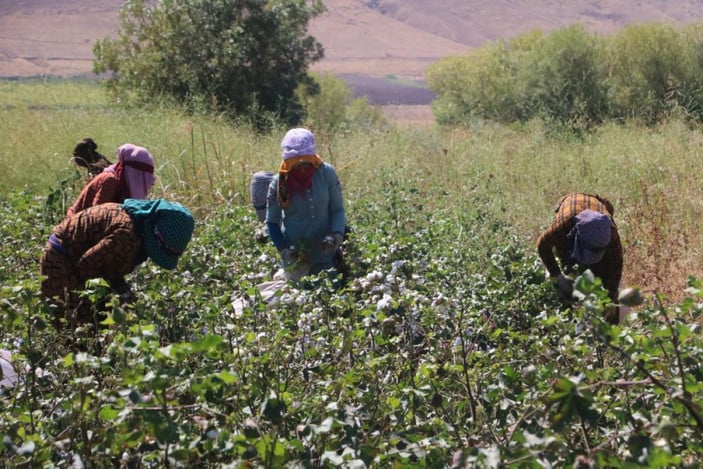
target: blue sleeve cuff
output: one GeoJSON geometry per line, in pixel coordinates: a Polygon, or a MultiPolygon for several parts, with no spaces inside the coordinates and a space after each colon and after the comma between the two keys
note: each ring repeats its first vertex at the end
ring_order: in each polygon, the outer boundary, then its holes
{"type": "Polygon", "coordinates": [[[281,229],[280,224],[268,222],[267,225],[268,233],[271,240],[277,249],[280,251],[288,247],[288,243],[286,238],[281,229]]]}

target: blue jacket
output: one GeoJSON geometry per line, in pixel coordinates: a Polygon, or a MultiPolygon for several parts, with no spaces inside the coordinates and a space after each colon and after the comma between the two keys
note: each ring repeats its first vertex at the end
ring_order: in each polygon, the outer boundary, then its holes
{"type": "Polygon", "coordinates": [[[276,196],[279,176],[275,175],[269,187],[267,198],[267,208],[266,223],[280,226],[284,236],[284,246],[277,246],[278,250],[288,247],[296,246],[300,244],[310,248],[310,261],[314,264],[331,264],[334,252],[322,252],[321,243],[325,235],[332,233],[344,234],[346,224],[341,185],[334,167],[326,162],[314,171],[312,187],[303,194],[297,194],[291,195],[288,207],[283,209],[279,204],[276,196]]]}

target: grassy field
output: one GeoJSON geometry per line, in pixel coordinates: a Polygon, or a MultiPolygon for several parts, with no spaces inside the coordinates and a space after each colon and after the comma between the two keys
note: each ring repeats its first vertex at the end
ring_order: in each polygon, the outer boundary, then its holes
{"type": "MultiPolygon", "coordinates": [[[[626,258],[624,283],[676,297],[690,275],[700,277],[703,236],[697,226],[703,211],[703,190],[696,179],[703,146],[700,128],[676,120],[651,129],[633,125],[606,125],[589,134],[579,136],[555,134],[539,122],[516,128],[486,125],[469,129],[445,130],[426,125],[410,126],[412,116],[403,120],[402,108],[394,107],[389,114],[400,124],[393,130],[318,136],[321,156],[336,165],[343,181],[350,219],[354,221],[356,200],[383,200],[386,185],[394,185],[414,189],[404,202],[423,211],[443,210],[456,220],[478,200],[485,200],[490,213],[515,227],[528,247],[549,222],[555,202],[562,194],[572,191],[594,192],[610,198],[616,206],[616,219],[624,241],[626,258]]],[[[143,110],[112,106],[94,82],[54,81],[0,81],[0,98],[4,104],[0,113],[4,142],[0,155],[3,170],[0,176],[1,193],[24,190],[43,198],[63,180],[76,174],[69,164],[71,149],[79,138],[90,135],[99,143],[99,150],[110,159],[119,145],[129,141],[149,148],[156,158],[158,180],[154,195],[179,199],[201,212],[222,204],[248,205],[248,177],[260,169],[274,170],[279,162],[279,140],[285,128],[264,136],[216,119],[184,116],[171,109],[143,110]]]]}
{"type": "Polygon", "coordinates": [[[139,110],[110,105],[93,82],[0,82],[0,122],[5,144],[0,151],[0,348],[18,373],[11,388],[0,387],[0,467],[401,467],[405,468],[494,467],[696,467],[703,456],[701,297],[700,267],[701,188],[696,179],[702,144],[700,129],[675,120],[655,128],[609,125],[582,136],[557,134],[538,122],[516,127],[485,125],[453,130],[404,124],[371,131],[318,135],[319,153],[339,169],[351,231],[346,250],[353,277],[339,288],[322,275],[309,290],[282,285],[273,300],[264,300],[256,286],[270,279],[280,263],[274,247],[254,241],[255,216],[249,200],[248,181],[253,171],[278,167],[282,128],[264,136],[213,118],[183,116],[172,109],[139,110]],[[152,195],[184,202],[196,214],[195,234],[175,271],[164,271],[148,260],[127,277],[135,295],[122,304],[101,279],[88,282],[84,294],[94,303],[106,298],[105,322],[55,330],[53,313],[39,298],[39,256],[53,225],[61,219],[84,182],[68,160],[76,139],[91,135],[109,159],[125,141],[145,145],[156,157],[158,182],[152,195]],[[619,327],[606,324],[601,316],[608,297],[597,281],[585,274],[576,280],[580,301],[567,305],[547,280],[533,242],[550,221],[555,202],[565,191],[593,191],[612,199],[625,247],[625,284],[641,286],[646,298],[619,327]]]}

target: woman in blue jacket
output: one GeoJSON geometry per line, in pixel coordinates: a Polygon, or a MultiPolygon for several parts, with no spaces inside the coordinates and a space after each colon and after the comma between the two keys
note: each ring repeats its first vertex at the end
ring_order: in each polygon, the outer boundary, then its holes
{"type": "Polygon", "coordinates": [[[346,224],[341,185],[334,167],[321,159],[317,154],[315,138],[312,132],[303,128],[294,128],[287,132],[281,143],[283,160],[269,187],[267,199],[266,222],[270,239],[279,251],[287,278],[296,281],[308,274],[315,274],[333,267],[333,258],[343,241],[343,236],[346,224]]]}

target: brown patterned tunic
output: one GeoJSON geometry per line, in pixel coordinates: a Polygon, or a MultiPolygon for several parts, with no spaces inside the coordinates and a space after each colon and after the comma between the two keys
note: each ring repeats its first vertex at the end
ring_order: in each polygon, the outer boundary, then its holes
{"type": "MultiPolygon", "coordinates": [[[[550,226],[540,237],[537,242],[539,255],[552,277],[556,277],[562,272],[553,253],[556,251],[563,267],[567,270],[572,263],[569,250],[568,235],[575,223],[575,217],[582,211],[588,209],[606,214],[612,218],[614,210],[612,204],[607,199],[594,195],[579,193],[572,193],[563,197],[558,203],[554,220],[550,226]]],[[[617,228],[613,222],[614,227],[611,236],[611,240],[601,261],[588,267],[596,277],[600,278],[610,297],[616,303],[618,299],[618,291],[623,269],[623,250],[617,228]]]]}
{"type": "Polygon", "coordinates": [[[49,241],[43,251],[40,261],[40,273],[45,277],[41,285],[41,293],[48,298],[57,298],[74,302],[77,297],[69,292],[83,289],[87,279],[96,278],[103,278],[112,284],[123,282],[123,277],[134,270],[137,265],[146,259],[142,252],[142,241],[135,232],[132,220],[128,213],[118,203],[105,203],[85,210],[65,220],[53,229],[53,241],[60,246],[53,246],[49,241]]]}
{"type": "Polygon", "coordinates": [[[104,203],[112,202],[119,203],[124,201],[120,200],[119,191],[119,183],[117,178],[114,173],[108,172],[102,172],[93,178],[83,189],[76,200],[67,212],[67,218],[80,212],[90,207],[104,203]]]}

